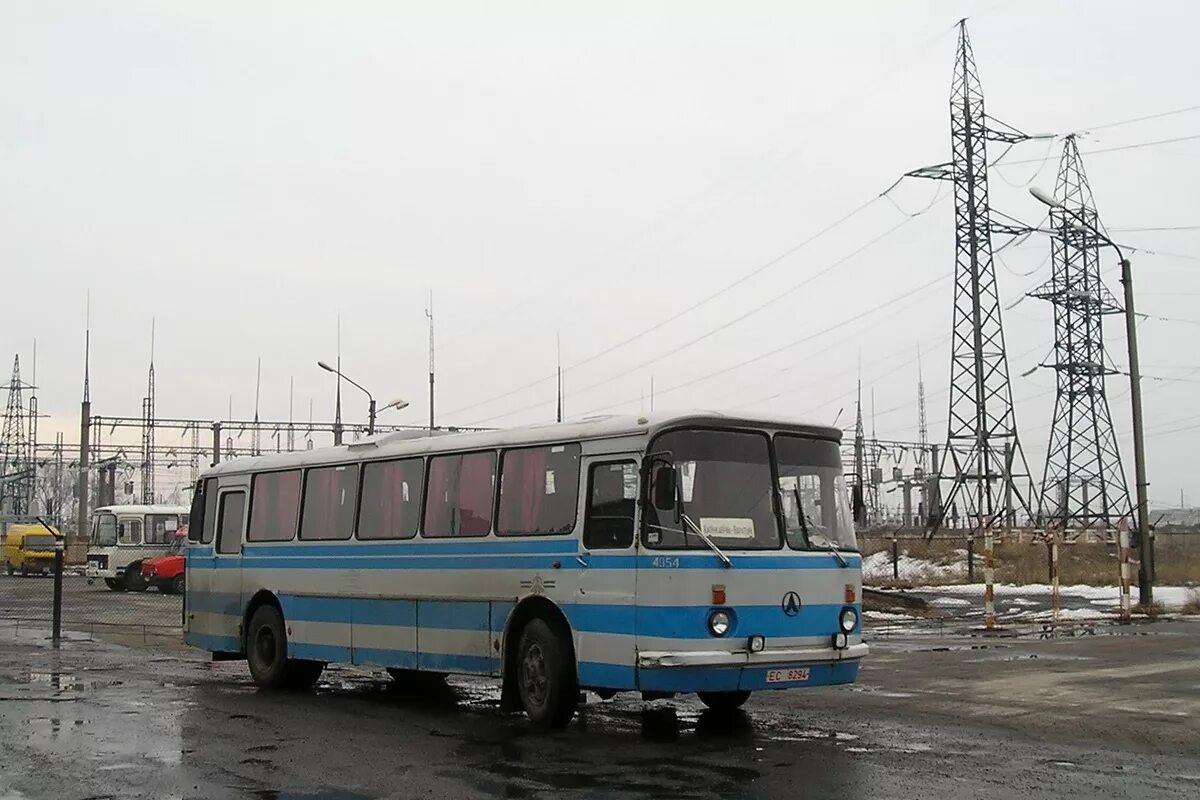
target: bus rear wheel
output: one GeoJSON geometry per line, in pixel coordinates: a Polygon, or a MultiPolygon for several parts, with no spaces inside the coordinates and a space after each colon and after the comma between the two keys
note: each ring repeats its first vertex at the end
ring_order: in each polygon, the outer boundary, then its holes
{"type": "Polygon", "coordinates": [[[568,644],[540,617],[531,620],[523,629],[518,645],[516,669],[517,685],[524,710],[532,722],[545,728],[561,728],[566,726],[574,715],[578,704],[578,686],[568,644]]]}
{"type": "Polygon", "coordinates": [[[741,707],[750,696],[751,691],[726,691],[724,692],[698,692],[698,698],[709,708],[721,712],[731,712],[741,707]]]}
{"type": "Polygon", "coordinates": [[[263,605],[257,609],[251,619],[246,641],[247,658],[252,678],[259,687],[268,690],[309,689],[317,682],[325,666],[322,662],[300,660],[287,658],[287,638],[282,613],[273,605],[263,605]]]}

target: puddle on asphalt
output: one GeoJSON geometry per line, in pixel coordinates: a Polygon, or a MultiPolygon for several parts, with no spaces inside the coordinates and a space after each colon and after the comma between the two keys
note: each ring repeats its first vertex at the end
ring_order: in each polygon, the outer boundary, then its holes
{"type": "Polygon", "coordinates": [[[314,793],[304,792],[292,792],[270,789],[251,790],[250,794],[258,800],[372,800],[369,796],[338,789],[332,789],[314,793]]]}
{"type": "Polygon", "coordinates": [[[122,685],[123,681],[116,680],[81,680],[73,673],[38,671],[29,671],[25,677],[27,683],[34,685],[40,685],[49,686],[59,691],[83,691],[122,685]]]}

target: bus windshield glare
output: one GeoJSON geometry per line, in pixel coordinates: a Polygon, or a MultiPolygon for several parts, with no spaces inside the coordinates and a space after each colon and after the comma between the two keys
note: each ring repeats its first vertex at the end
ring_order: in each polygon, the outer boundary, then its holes
{"type": "Polygon", "coordinates": [[[101,514],[96,517],[95,525],[93,531],[92,544],[96,546],[115,546],[117,542],[117,525],[115,515],[109,514],[101,514]]]}
{"type": "Polygon", "coordinates": [[[795,549],[823,549],[852,550],[857,549],[838,446],[832,442],[782,434],[775,436],[775,450],[778,461],[779,487],[782,495],[788,544],[795,549]]]}
{"type": "Polygon", "coordinates": [[[655,453],[668,453],[679,477],[678,494],[682,500],[682,507],[668,510],[656,509],[653,503],[646,503],[645,545],[652,548],[669,549],[708,549],[708,544],[689,526],[688,519],[723,550],[780,549],[781,541],[772,501],[772,480],[769,443],[766,434],[737,431],[703,430],[679,430],[666,433],[656,439],[651,449],[655,453]]]}

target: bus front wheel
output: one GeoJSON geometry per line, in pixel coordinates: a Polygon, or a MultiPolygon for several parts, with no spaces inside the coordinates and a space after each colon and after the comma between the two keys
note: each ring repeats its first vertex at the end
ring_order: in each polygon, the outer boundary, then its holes
{"type": "Polygon", "coordinates": [[[751,695],[750,691],[725,691],[723,692],[698,692],[698,698],[709,708],[721,712],[731,712],[741,707],[751,695]]]}
{"type": "Polygon", "coordinates": [[[257,609],[251,619],[246,642],[247,659],[252,677],[259,687],[268,690],[293,689],[309,689],[317,682],[325,666],[322,662],[308,661],[287,658],[287,637],[282,614],[274,605],[263,605],[257,609]]]}
{"type": "Polygon", "coordinates": [[[561,728],[566,726],[574,715],[578,704],[578,689],[568,643],[541,617],[532,619],[524,628],[519,641],[516,666],[518,687],[523,706],[528,717],[537,725],[550,728],[561,728]]]}

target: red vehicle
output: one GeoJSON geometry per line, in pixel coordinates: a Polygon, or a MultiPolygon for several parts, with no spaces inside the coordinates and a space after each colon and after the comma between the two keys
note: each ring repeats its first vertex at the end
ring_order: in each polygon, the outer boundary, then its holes
{"type": "Polygon", "coordinates": [[[167,554],[143,561],[141,568],[142,576],[147,583],[156,586],[161,593],[182,594],[185,587],[185,561],[184,550],[187,539],[187,525],[179,529],[167,554]]]}

